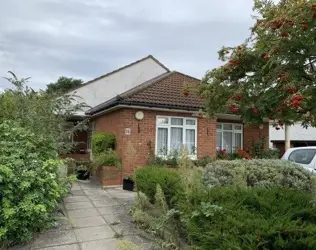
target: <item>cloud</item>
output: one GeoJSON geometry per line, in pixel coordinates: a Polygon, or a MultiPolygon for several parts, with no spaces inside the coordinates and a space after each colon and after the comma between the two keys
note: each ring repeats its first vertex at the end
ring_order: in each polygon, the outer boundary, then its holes
{"type": "MultiPolygon", "coordinates": [[[[0,12],[0,46],[4,52],[0,51],[0,76],[6,76],[7,70],[14,70],[19,77],[31,77],[31,86],[36,89],[42,88],[62,75],[89,80],[143,57],[152,54],[169,68],[197,77],[202,77],[206,70],[219,65],[217,51],[224,45],[235,45],[243,42],[250,33],[249,28],[252,24],[251,14],[252,0],[239,0],[235,1],[227,0],[216,1],[198,0],[162,0],[158,1],[138,0],[69,0],[65,1],[59,0],[2,0],[0,12]]],[[[0,78],[0,88],[8,87],[6,80],[0,78]]]]}

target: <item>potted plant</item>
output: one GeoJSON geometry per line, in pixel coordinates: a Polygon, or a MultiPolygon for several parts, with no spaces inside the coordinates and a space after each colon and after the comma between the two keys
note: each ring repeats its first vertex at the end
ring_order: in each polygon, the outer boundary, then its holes
{"type": "Polygon", "coordinates": [[[96,177],[98,178],[102,185],[117,185],[121,184],[121,170],[122,166],[121,161],[119,157],[116,152],[112,150],[108,150],[98,154],[94,156],[93,164],[96,169],[96,177]]]}
{"type": "Polygon", "coordinates": [[[76,167],[76,176],[78,180],[88,180],[90,177],[90,167],[86,165],[78,165],[80,166],[76,167]]]}
{"type": "Polygon", "coordinates": [[[130,175],[126,176],[125,176],[123,180],[123,190],[132,191],[134,191],[134,181],[132,177],[133,176],[128,176],[130,175]]]}

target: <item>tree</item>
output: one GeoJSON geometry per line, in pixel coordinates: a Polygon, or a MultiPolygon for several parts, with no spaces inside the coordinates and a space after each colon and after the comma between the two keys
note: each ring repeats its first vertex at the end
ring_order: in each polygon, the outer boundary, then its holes
{"type": "Polygon", "coordinates": [[[67,123],[78,111],[82,111],[86,106],[86,104],[74,101],[74,95],[64,95],[56,98],[56,94],[50,94],[44,91],[35,92],[31,88],[27,86],[27,79],[19,79],[11,72],[12,77],[7,79],[15,87],[6,90],[0,94],[0,123],[7,121],[14,121],[22,127],[31,131],[39,137],[45,137],[47,141],[50,141],[49,145],[58,153],[66,153],[74,146],[72,142],[65,142],[64,138],[77,131],[87,129],[86,120],[76,123],[74,127],[69,130],[65,130],[67,123]]]}
{"type": "Polygon", "coordinates": [[[82,85],[83,83],[84,82],[80,79],[69,78],[64,76],[60,76],[57,81],[53,83],[48,84],[46,92],[49,93],[53,93],[62,94],[67,92],[73,89],[82,85]]]}
{"type": "Polygon", "coordinates": [[[259,14],[254,18],[256,22],[252,28],[251,36],[241,45],[234,47],[223,47],[219,52],[219,57],[225,64],[208,72],[203,79],[199,94],[204,97],[205,112],[212,118],[216,113],[227,112],[240,115],[244,123],[257,124],[262,124],[265,117],[274,120],[274,125],[277,129],[284,124],[289,125],[300,120],[304,126],[316,126],[316,65],[316,0],[283,0],[276,3],[268,0],[254,0],[254,11],[259,14]]]}

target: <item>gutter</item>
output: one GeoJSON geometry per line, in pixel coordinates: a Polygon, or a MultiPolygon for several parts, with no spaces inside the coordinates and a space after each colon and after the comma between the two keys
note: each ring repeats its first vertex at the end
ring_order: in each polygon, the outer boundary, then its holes
{"type": "Polygon", "coordinates": [[[153,106],[149,106],[147,103],[147,106],[141,105],[135,105],[119,104],[115,106],[110,108],[96,113],[92,115],[91,114],[91,118],[97,117],[101,115],[109,113],[122,108],[136,109],[147,110],[161,111],[172,112],[192,113],[194,113],[198,111],[198,109],[193,110],[185,110],[177,108],[165,108],[165,106],[164,105],[160,105],[163,107],[157,107],[157,105],[153,106]]]}

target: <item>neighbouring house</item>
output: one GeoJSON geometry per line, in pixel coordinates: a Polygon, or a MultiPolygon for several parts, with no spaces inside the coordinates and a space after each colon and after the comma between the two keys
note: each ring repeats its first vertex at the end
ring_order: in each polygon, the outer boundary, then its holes
{"type": "MultiPolygon", "coordinates": [[[[231,153],[235,148],[251,150],[252,142],[257,141],[261,138],[266,138],[266,148],[268,148],[269,126],[268,122],[261,127],[257,126],[245,127],[241,121],[239,116],[230,114],[217,114],[217,120],[209,120],[199,115],[201,106],[201,98],[194,94],[184,95],[183,88],[188,85],[195,89],[200,84],[200,80],[179,72],[171,71],[152,56],[149,56],[89,82],[72,92],[81,97],[91,108],[85,111],[83,115],[89,117],[92,131],[101,131],[115,133],[117,141],[117,149],[122,159],[124,174],[131,174],[134,168],[145,166],[152,155],[164,156],[184,145],[186,146],[192,159],[196,159],[205,156],[214,156],[217,150],[224,149],[231,153]]],[[[87,133],[85,144],[86,148],[83,152],[84,157],[88,157],[90,133],[87,133]]]]}
{"type": "MultiPolygon", "coordinates": [[[[308,129],[302,127],[300,123],[297,123],[289,127],[290,131],[290,146],[293,147],[314,146],[316,146],[316,128],[310,127],[306,128],[308,129]]],[[[282,156],[285,152],[285,132],[283,128],[281,128],[277,130],[272,126],[270,126],[269,136],[270,138],[270,146],[274,148],[276,148],[280,150],[280,155],[282,156]]]]}

